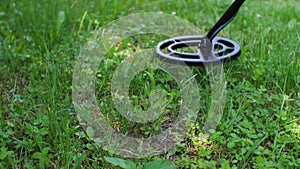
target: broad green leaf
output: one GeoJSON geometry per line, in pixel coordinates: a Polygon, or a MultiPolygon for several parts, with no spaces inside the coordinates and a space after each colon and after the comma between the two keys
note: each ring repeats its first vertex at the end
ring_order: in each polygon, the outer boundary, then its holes
{"type": "Polygon", "coordinates": [[[48,154],[48,151],[51,149],[48,147],[46,147],[42,149],[42,155],[44,155],[44,156],[48,154]]]}
{"type": "Polygon", "coordinates": [[[224,160],[221,160],[221,166],[223,166],[219,169],[230,169],[231,167],[230,166],[230,162],[226,160],[222,159],[224,160]]]}
{"type": "Polygon", "coordinates": [[[227,147],[231,149],[232,148],[235,146],[235,142],[233,141],[231,141],[227,143],[227,147]]]}
{"type": "Polygon", "coordinates": [[[32,156],[33,159],[40,159],[41,157],[41,153],[39,152],[35,152],[32,156]]]}
{"type": "Polygon", "coordinates": [[[43,136],[49,134],[49,132],[47,128],[41,128],[40,130],[40,134],[43,136]]]}
{"type": "Polygon", "coordinates": [[[6,159],[5,158],[7,155],[7,148],[5,147],[1,147],[0,160],[6,159]]]}
{"type": "Polygon", "coordinates": [[[6,158],[8,156],[13,154],[15,152],[11,151],[6,151],[9,150],[5,147],[1,147],[0,160],[2,160],[6,158]]]}
{"type": "Polygon", "coordinates": [[[91,139],[94,135],[94,129],[91,127],[87,127],[86,132],[87,134],[91,139]]]}
{"type": "Polygon", "coordinates": [[[175,165],[174,162],[167,160],[154,160],[156,161],[149,162],[145,164],[145,169],[175,169],[175,165]]]}
{"type": "Polygon", "coordinates": [[[121,167],[124,169],[136,169],[136,165],[131,161],[130,160],[126,160],[118,158],[109,157],[105,157],[106,161],[107,161],[112,164],[116,166],[120,166],[121,167]]]}
{"type": "Polygon", "coordinates": [[[257,164],[259,164],[263,165],[265,163],[265,159],[261,156],[257,156],[255,160],[257,164]]]}

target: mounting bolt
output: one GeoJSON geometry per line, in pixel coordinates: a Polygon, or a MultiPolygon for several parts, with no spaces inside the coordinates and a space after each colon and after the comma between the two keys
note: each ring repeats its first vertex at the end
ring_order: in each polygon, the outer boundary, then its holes
{"type": "Polygon", "coordinates": [[[201,58],[203,58],[205,60],[211,60],[215,57],[214,56],[212,48],[212,44],[210,40],[205,36],[204,36],[200,38],[198,46],[198,52],[201,58]]]}

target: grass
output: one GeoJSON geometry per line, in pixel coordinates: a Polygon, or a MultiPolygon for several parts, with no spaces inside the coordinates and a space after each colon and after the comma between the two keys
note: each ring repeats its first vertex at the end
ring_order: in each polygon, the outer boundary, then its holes
{"type": "MultiPolygon", "coordinates": [[[[159,0],[146,2],[130,0],[126,1],[95,1],[59,1],[41,0],[23,1],[7,0],[0,3],[0,132],[0,168],[113,168],[103,157],[114,156],[103,150],[89,139],[77,118],[72,102],[72,76],[77,57],[82,47],[92,35],[93,30],[127,14],[139,12],[162,11],[169,14],[174,13],[196,25],[204,35],[230,4],[229,0],[196,1],[192,0],[176,2],[159,0]]],[[[136,159],[134,163],[141,163],[158,158],[173,160],[179,168],[300,168],[300,154],[299,150],[300,140],[300,35],[299,31],[300,21],[299,11],[300,5],[296,0],[279,0],[267,1],[253,0],[246,1],[235,20],[219,35],[237,41],[242,47],[242,55],[237,61],[224,64],[227,83],[227,97],[223,117],[215,132],[205,141],[201,140],[201,130],[210,101],[208,78],[202,68],[193,68],[202,98],[199,104],[199,117],[185,141],[177,147],[174,155],[140,159],[136,159]]],[[[129,131],[133,134],[148,136],[162,131],[161,123],[170,121],[176,117],[179,96],[174,79],[159,71],[147,70],[137,75],[131,83],[132,98],[137,105],[147,105],[147,97],[153,88],[163,88],[170,101],[166,114],[150,125],[132,124],[124,118],[113,108],[110,93],[110,85],[112,73],[127,55],[112,52],[107,56],[109,61],[104,67],[99,67],[96,83],[98,102],[102,111],[108,115],[113,126],[121,132],[129,131]]],[[[166,37],[145,36],[125,40],[121,49],[132,51],[140,49],[144,46],[151,47],[166,37]]]]}

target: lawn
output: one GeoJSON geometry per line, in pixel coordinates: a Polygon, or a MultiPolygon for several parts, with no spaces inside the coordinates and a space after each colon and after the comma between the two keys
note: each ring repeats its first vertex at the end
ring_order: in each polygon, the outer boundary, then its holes
{"type": "MultiPolygon", "coordinates": [[[[9,0],[2,0],[0,6],[0,168],[118,168],[109,162],[108,157],[126,158],[107,151],[97,144],[89,137],[93,131],[87,130],[75,111],[72,96],[73,75],[80,52],[96,30],[115,20],[131,14],[145,12],[161,12],[179,17],[198,27],[200,33],[205,34],[229,6],[232,0],[188,0],[184,1],[158,0],[153,1],[123,0],[29,0],[25,1],[9,0]]],[[[167,160],[180,168],[192,169],[201,168],[283,168],[300,168],[300,3],[296,0],[248,0],[241,8],[235,20],[217,35],[237,41],[242,46],[242,53],[238,60],[224,63],[223,67],[226,81],[226,102],[221,120],[214,132],[204,139],[201,130],[204,124],[211,101],[211,92],[208,75],[203,67],[189,67],[195,76],[201,98],[199,101],[197,119],[182,142],[169,153],[130,160],[137,166],[145,166],[155,160],[167,160]]],[[[143,113],[149,104],[148,99],[154,89],[162,89],[167,97],[168,104],[162,115],[156,120],[150,123],[142,124],[129,121],[120,114],[114,105],[111,93],[112,78],[119,65],[130,55],[145,48],[154,48],[156,44],[168,37],[149,34],[144,34],[125,39],[109,50],[99,65],[95,78],[95,94],[99,108],[109,124],[118,132],[136,137],[150,137],[160,133],[166,128],[163,126],[173,121],[178,116],[180,98],[179,87],[173,77],[159,70],[149,68],[137,74],[130,83],[129,88],[130,97],[136,111],[143,113]]],[[[176,30],[171,24],[169,30],[176,30]]]]}

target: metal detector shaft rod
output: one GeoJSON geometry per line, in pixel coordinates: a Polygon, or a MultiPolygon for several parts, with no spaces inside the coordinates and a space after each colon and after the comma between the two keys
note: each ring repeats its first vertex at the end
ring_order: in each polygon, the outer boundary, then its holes
{"type": "Polygon", "coordinates": [[[245,1],[246,0],[235,0],[234,2],[223,15],[218,21],[206,35],[208,39],[210,39],[211,42],[217,34],[227,25],[232,21],[238,12],[238,11],[241,6],[245,1]]]}

